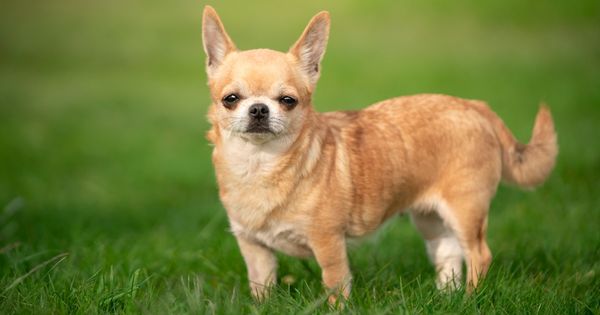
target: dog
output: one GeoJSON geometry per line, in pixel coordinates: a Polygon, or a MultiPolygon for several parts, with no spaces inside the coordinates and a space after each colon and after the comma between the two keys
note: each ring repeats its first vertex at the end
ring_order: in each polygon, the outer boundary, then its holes
{"type": "Polygon", "coordinates": [[[429,94],[399,97],[382,101],[362,110],[319,113],[312,106],[312,96],[321,72],[321,64],[329,34],[330,14],[324,10],[313,17],[300,37],[286,53],[267,49],[238,50],[226,31],[215,10],[208,5],[203,12],[202,34],[211,102],[207,116],[212,126],[206,137],[214,146],[212,156],[220,197],[247,268],[252,295],[260,300],[267,296],[269,288],[276,283],[276,251],[299,257],[314,257],[322,270],[322,280],[329,293],[329,303],[336,303],[336,297],[348,298],[351,286],[351,275],[347,257],[346,240],[371,233],[387,219],[398,213],[407,213],[424,239],[428,255],[437,272],[436,285],[440,289],[461,287],[463,260],[466,264],[466,283],[468,292],[474,289],[488,270],[492,257],[485,239],[489,205],[501,180],[525,188],[537,186],[544,182],[554,167],[558,149],[553,120],[549,109],[542,105],[537,114],[530,142],[526,145],[518,142],[503,122],[484,102],[443,95],[429,94]]]}

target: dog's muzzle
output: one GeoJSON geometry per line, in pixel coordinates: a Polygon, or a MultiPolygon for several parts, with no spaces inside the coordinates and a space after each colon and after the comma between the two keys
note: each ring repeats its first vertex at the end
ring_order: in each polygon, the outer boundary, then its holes
{"type": "Polygon", "coordinates": [[[248,112],[250,119],[247,130],[245,131],[252,133],[263,133],[272,132],[269,127],[269,108],[266,104],[258,103],[249,107],[248,112]]]}

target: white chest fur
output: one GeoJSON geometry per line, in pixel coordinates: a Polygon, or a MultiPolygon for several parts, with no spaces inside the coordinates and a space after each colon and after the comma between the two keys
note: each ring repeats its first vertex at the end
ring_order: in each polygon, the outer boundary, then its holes
{"type": "Polygon", "coordinates": [[[283,138],[260,145],[250,143],[238,137],[231,137],[224,141],[220,154],[224,161],[227,176],[221,183],[228,193],[221,198],[228,211],[231,227],[233,233],[263,244],[268,247],[293,256],[306,257],[312,255],[304,232],[301,225],[296,222],[278,220],[270,218],[273,209],[283,205],[289,193],[289,189],[283,183],[273,180],[273,173],[277,172],[281,156],[287,149],[291,143],[291,139],[283,138]]]}
{"type": "Polygon", "coordinates": [[[231,136],[223,141],[222,149],[226,165],[229,171],[241,180],[247,180],[249,185],[260,176],[269,174],[275,166],[280,156],[290,144],[285,141],[273,141],[260,145],[255,144],[236,136],[231,136]]]}
{"type": "Polygon", "coordinates": [[[310,248],[306,237],[301,227],[297,224],[273,221],[268,223],[267,226],[258,230],[251,230],[246,228],[234,220],[230,220],[231,229],[234,234],[256,241],[268,247],[282,252],[288,255],[299,257],[308,257],[312,256],[312,252],[310,248]]]}
{"type": "Polygon", "coordinates": [[[268,214],[275,208],[281,204],[286,196],[281,193],[280,184],[274,181],[271,176],[276,170],[280,156],[285,149],[286,144],[279,141],[272,141],[265,145],[257,145],[246,141],[238,137],[230,137],[219,149],[219,157],[223,162],[217,172],[222,172],[223,176],[220,188],[228,193],[222,195],[222,200],[230,215],[235,217],[238,222],[245,226],[256,226],[261,225],[268,214]]]}

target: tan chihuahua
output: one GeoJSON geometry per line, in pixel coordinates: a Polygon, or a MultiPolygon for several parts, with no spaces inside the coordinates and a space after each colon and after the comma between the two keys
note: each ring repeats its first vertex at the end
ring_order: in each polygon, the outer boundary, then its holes
{"type": "Polygon", "coordinates": [[[206,67],[212,102],[208,116],[212,126],[207,138],[214,144],[213,159],[221,199],[246,264],[252,293],[258,299],[266,296],[269,287],[275,283],[277,264],[274,250],[301,257],[315,257],[321,268],[324,285],[331,290],[330,302],[336,302],[336,294],[349,295],[351,278],[346,249],[346,238],[364,236],[378,228],[385,220],[398,213],[408,213],[425,240],[427,252],[437,271],[437,285],[440,289],[457,287],[462,276],[462,261],[466,261],[467,290],[475,288],[488,269],[492,257],[486,241],[487,216],[490,203],[501,179],[522,187],[531,187],[541,184],[552,171],[558,151],[553,121],[549,110],[542,106],[538,113],[529,145],[519,144],[501,119],[483,102],[433,94],[400,97],[380,102],[360,111],[317,113],[312,106],[312,96],[321,71],[320,63],[325,51],[330,25],[329,13],[322,12],[313,17],[301,36],[287,53],[264,49],[239,51],[226,32],[215,10],[207,5],[203,17],[203,43],[207,58],[206,67]]]}

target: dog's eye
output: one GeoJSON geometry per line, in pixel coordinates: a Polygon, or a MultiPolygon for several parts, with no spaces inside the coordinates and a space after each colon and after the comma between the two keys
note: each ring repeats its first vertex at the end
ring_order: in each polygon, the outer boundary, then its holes
{"type": "Polygon", "coordinates": [[[294,98],[290,96],[282,96],[279,100],[280,103],[288,107],[292,107],[296,105],[297,104],[297,100],[294,98]]]}
{"type": "Polygon", "coordinates": [[[234,94],[230,94],[226,96],[221,100],[226,108],[230,108],[234,106],[240,99],[240,98],[238,95],[234,94]]]}

